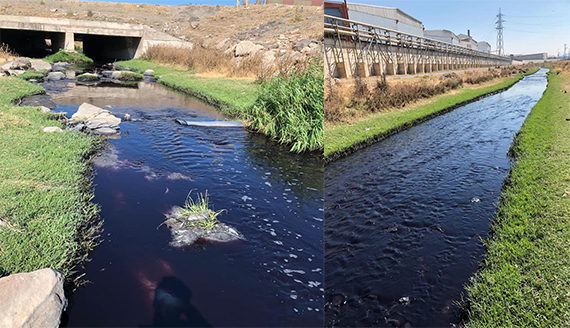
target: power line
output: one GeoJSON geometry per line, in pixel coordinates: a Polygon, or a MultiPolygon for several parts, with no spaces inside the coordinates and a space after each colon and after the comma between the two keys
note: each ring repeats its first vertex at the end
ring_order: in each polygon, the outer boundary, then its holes
{"type": "Polygon", "coordinates": [[[497,54],[500,56],[504,55],[503,33],[503,24],[505,21],[503,20],[503,16],[501,12],[501,8],[499,8],[499,13],[497,16],[496,26],[497,34],[497,45],[496,50],[497,48],[497,54]]]}

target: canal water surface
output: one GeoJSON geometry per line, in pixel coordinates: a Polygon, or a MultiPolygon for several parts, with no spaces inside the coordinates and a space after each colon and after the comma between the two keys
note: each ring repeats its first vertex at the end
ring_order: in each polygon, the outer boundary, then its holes
{"type": "Polygon", "coordinates": [[[507,153],[514,136],[546,87],[546,68],[526,77],[507,91],[477,101],[398,134],[327,166],[325,174],[325,320],[327,326],[372,326],[445,327],[458,320],[456,302],[460,301],[465,285],[476,270],[484,250],[480,238],[486,238],[500,195],[501,187],[511,165],[507,153]]]}
{"type": "Polygon", "coordinates": [[[132,120],[121,123],[121,136],[110,140],[112,148],[95,161],[95,203],[99,204],[104,222],[103,242],[91,255],[92,261],[86,265],[84,278],[90,282],[75,292],[71,299],[66,327],[137,326],[321,326],[323,314],[323,166],[314,155],[294,155],[287,148],[239,128],[228,129],[180,126],[174,119],[207,120],[224,119],[216,110],[194,99],[168,90],[154,83],[141,83],[135,88],[108,86],[88,87],[58,82],[42,84],[57,105],[56,111],[65,111],[71,116],[83,102],[106,108],[119,117],[129,114],[132,120]],[[171,206],[182,205],[191,189],[194,194],[208,192],[213,210],[226,210],[218,219],[243,233],[247,240],[227,243],[208,243],[182,249],[169,246],[170,236],[168,228],[160,225],[171,206]]]}

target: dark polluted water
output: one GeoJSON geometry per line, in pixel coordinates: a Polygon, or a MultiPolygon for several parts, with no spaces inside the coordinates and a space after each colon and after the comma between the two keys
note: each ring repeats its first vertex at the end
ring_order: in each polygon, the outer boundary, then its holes
{"type": "Polygon", "coordinates": [[[446,327],[457,321],[458,312],[455,304],[460,301],[464,286],[475,271],[484,250],[480,239],[487,236],[504,181],[511,164],[507,154],[514,135],[520,128],[531,109],[541,96],[546,87],[546,68],[526,77],[507,91],[477,101],[398,134],[327,166],[325,176],[325,325],[330,326],[388,326],[446,327]]]}
{"type": "Polygon", "coordinates": [[[323,310],[323,165],[316,156],[290,154],[287,148],[240,128],[224,129],[181,126],[174,119],[205,120],[224,119],[214,109],[198,101],[151,83],[140,83],[137,88],[105,86],[91,87],[60,83],[45,83],[44,87],[57,105],[57,110],[73,114],[83,101],[109,109],[119,118],[129,113],[131,120],[121,123],[121,137],[109,140],[113,147],[95,162],[95,202],[101,206],[101,216],[104,221],[103,243],[91,254],[92,261],[86,264],[85,277],[90,283],[78,289],[72,296],[66,326],[71,327],[138,326],[322,326],[323,310]],[[207,191],[214,210],[226,209],[218,219],[243,233],[247,240],[224,243],[208,243],[184,249],[169,247],[170,234],[166,226],[159,227],[171,205],[183,205],[190,190],[203,193],[207,191]]]}

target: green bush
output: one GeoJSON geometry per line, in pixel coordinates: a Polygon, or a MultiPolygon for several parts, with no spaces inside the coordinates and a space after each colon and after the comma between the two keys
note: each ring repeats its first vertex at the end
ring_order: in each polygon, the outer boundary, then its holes
{"type": "Polygon", "coordinates": [[[253,106],[243,115],[250,123],[250,128],[264,133],[284,144],[291,144],[291,151],[299,152],[321,150],[324,146],[324,81],[323,66],[313,65],[305,71],[286,77],[276,77],[261,85],[257,99],[253,106]]]}
{"type": "Polygon", "coordinates": [[[73,53],[67,52],[61,49],[56,53],[51,55],[44,58],[45,61],[53,65],[57,62],[83,63],[93,63],[93,59],[89,58],[82,53],[73,53]]]}

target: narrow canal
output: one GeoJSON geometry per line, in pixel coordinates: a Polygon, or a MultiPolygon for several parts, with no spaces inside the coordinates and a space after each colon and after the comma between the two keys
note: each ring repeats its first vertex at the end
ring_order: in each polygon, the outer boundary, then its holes
{"type": "Polygon", "coordinates": [[[113,147],[95,161],[95,203],[99,204],[104,222],[103,242],[91,255],[92,261],[86,265],[84,278],[90,282],[72,295],[66,323],[67,327],[139,326],[322,326],[323,305],[323,166],[317,156],[291,154],[287,148],[239,128],[212,128],[181,126],[174,119],[205,120],[225,119],[214,109],[192,98],[170,91],[155,83],[140,83],[135,88],[119,87],[110,85],[93,87],[58,82],[42,84],[57,105],[56,111],[65,111],[70,117],[84,101],[109,110],[119,117],[129,114],[132,120],[121,123],[121,134],[119,138],[109,140],[113,147]],[[243,233],[247,240],[224,243],[208,243],[182,249],[169,246],[170,234],[166,226],[159,227],[171,205],[183,205],[190,190],[203,193],[207,191],[214,210],[226,210],[218,219],[243,233]]]}
{"type": "Polygon", "coordinates": [[[476,270],[484,250],[480,239],[487,236],[501,192],[501,187],[511,165],[507,152],[515,134],[520,128],[531,109],[540,98],[546,87],[546,69],[540,69],[536,74],[526,77],[508,90],[472,103],[393,136],[328,166],[325,173],[325,318],[327,326],[444,327],[458,321],[456,302],[460,301],[465,285],[476,270]]]}

